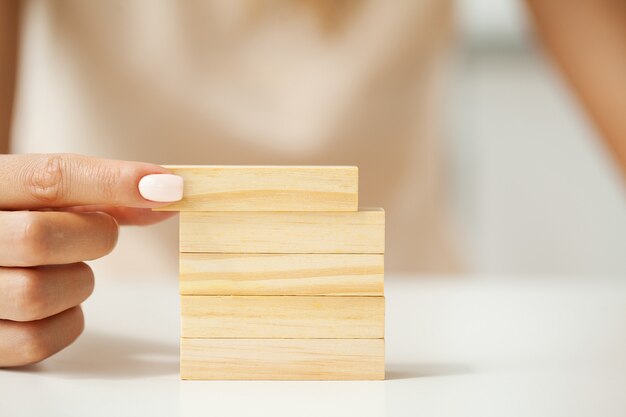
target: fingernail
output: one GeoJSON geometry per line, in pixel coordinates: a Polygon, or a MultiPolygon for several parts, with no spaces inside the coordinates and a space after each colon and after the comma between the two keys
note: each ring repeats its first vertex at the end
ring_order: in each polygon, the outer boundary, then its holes
{"type": "Polygon", "coordinates": [[[145,176],[139,181],[138,188],[140,193],[145,199],[156,202],[172,202],[181,200],[183,196],[183,179],[182,177],[170,174],[155,174],[145,176]]]}

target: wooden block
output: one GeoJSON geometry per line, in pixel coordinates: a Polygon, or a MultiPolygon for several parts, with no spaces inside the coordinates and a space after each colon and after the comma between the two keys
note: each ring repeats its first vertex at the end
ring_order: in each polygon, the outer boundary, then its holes
{"type": "Polygon", "coordinates": [[[180,365],[181,379],[234,380],[382,380],[385,376],[384,339],[181,339],[181,361],[180,365]]]}
{"type": "Polygon", "coordinates": [[[384,292],[384,255],[380,254],[228,254],[180,253],[180,293],[184,295],[281,295],[382,296],[384,292]]]}
{"type": "Polygon", "coordinates": [[[384,318],[385,312],[384,297],[338,297],[316,296],[181,296],[181,336],[188,338],[384,338],[384,318]]]}
{"type": "Polygon", "coordinates": [[[385,227],[385,214],[383,209],[364,209],[354,212],[180,212],[180,252],[236,253],[384,253],[385,227]]]}
{"type": "Polygon", "coordinates": [[[169,211],[356,211],[358,207],[358,168],[354,166],[165,166],[175,174],[184,177],[184,198],[180,201],[157,209],[169,211]]]}

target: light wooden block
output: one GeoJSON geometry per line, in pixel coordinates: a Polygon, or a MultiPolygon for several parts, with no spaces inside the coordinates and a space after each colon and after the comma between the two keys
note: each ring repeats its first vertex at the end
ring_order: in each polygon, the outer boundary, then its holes
{"type": "Polygon", "coordinates": [[[181,354],[180,373],[182,379],[231,380],[382,380],[385,376],[384,339],[181,339],[181,354]]]}
{"type": "Polygon", "coordinates": [[[171,172],[184,178],[184,198],[180,201],[157,209],[168,211],[356,211],[358,207],[358,168],[354,166],[166,166],[171,172]]]}
{"type": "Polygon", "coordinates": [[[384,255],[380,254],[228,254],[180,253],[180,293],[184,295],[281,295],[382,296],[384,292],[384,255]]]}
{"type": "Polygon", "coordinates": [[[317,296],[181,296],[181,336],[188,338],[384,338],[385,297],[339,297],[317,296]]]}
{"type": "Polygon", "coordinates": [[[180,252],[231,253],[355,253],[380,254],[384,253],[385,239],[385,214],[383,209],[363,209],[356,212],[180,212],[180,252]]]}

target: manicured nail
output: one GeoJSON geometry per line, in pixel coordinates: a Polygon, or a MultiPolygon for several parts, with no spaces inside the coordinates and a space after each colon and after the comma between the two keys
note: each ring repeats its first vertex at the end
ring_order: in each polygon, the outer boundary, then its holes
{"type": "Polygon", "coordinates": [[[172,202],[181,200],[183,196],[183,179],[182,177],[170,174],[155,174],[144,176],[139,182],[138,187],[140,193],[145,199],[156,202],[172,202]]]}

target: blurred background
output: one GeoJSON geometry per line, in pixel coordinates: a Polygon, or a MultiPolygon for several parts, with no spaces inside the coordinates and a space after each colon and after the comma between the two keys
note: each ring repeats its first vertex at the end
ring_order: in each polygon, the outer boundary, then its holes
{"type": "MultiPolygon", "coordinates": [[[[266,1],[261,8],[245,2],[101,2],[24,0],[21,67],[14,131],[14,152],[72,152],[161,163],[228,164],[359,164],[362,203],[387,208],[387,271],[392,274],[417,272],[490,276],[626,276],[626,195],[623,180],[569,87],[538,44],[522,1],[513,0],[458,0],[452,3],[455,25],[450,25],[448,2],[433,0],[387,6],[378,2],[343,3],[325,24],[345,26],[343,32],[318,26],[327,17],[321,5],[334,3],[266,1]],[[448,30],[454,33],[450,49],[448,30]]],[[[176,277],[177,223],[173,220],[149,230],[124,229],[117,252],[96,265],[112,275],[159,273],[164,270],[176,277]]]]}
{"type": "Polygon", "coordinates": [[[456,0],[458,39],[454,58],[453,81],[448,90],[446,152],[450,199],[469,270],[478,274],[595,276],[602,275],[626,277],[626,195],[623,179],[570,89],[536,39],[523,2],[516,0],[456,0]]]}

